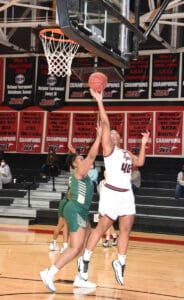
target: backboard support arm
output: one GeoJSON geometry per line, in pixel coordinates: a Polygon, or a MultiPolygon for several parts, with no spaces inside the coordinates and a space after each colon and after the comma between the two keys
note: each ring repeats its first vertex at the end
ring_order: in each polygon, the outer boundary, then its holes
{"type": "Polygon", "coordinates": [[[166,8],[170,1],[171,0],[164,0],[164,1],[160,7],[160,8],[152,21],[149,25],[147,29],[144,34],[145,37],[147,38],[151,32],[154,28],[161,16],[166,8]]]}

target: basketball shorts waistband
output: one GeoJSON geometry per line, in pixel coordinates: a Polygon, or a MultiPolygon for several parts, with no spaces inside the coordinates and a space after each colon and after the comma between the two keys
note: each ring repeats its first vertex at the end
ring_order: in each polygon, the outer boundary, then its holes
{"type": "Polygon", "coordinates": [[[106,187],[112,190],[120,192],[125,192],[129,191],[129,189],[125,189],[116,187],[107,183],[105,183],[105,187],[106,187]]]}

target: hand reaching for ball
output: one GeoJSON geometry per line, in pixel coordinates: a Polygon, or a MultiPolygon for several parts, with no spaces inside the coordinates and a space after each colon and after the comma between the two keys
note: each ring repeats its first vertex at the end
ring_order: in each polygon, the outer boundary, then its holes
{"type": "Polygon", "coordinates": [[[95,99],[96,99],[97,102],[99,102],[103,100],[103,91],[99,92],[96,91],[92,89],[90,89],[91,96],[95,99]]]}

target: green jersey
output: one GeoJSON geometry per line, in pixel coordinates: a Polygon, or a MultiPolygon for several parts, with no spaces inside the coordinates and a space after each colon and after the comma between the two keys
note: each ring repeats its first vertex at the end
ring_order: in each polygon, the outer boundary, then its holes
{"type": "Polygon", "coordinates": [[[91,202],[93,193],[93,185],[91,180],[88,175],[82,179],[80,180],[75,178],[74,174],[72,174],[70,180],[70,186],[71,196],[70,201],[73,201],[75,204],[79,209],[80,210],[84,210],[88,212],[91,202]]]}
{"type": "Polygon", "coordinates": [[[87,224],[87,222],[89,222],[88,218],[89,208],[92,200],[93,192],[93,184],[89,176],[87,176],[82,179],[76,179],[74,174],[72,173],[69,180],[70,192],[70,199],[64,208],[64,216],[69,226],[70,231],[77,231],[79,227],[86,228],[87,224]]]}

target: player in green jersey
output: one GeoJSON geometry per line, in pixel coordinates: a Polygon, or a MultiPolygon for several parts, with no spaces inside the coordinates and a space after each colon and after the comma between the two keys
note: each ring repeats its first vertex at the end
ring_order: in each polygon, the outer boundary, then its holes
{"type": "MultiPolygon", "coordinates": [[[[53,282],[55,274],[61,269],[68,263],[78,256],[83,248],[86,237],[86,234],[88,226],[88,219],[89,207],[92,199],[93,193],[93,184],[88,175],[87,174],[96,158],[101,139],[102,133],[102,127],[97,124],[97,131],[96,138],[88,153],[88,154],[85,158],[80,155],[76,153],[69,156],[68,159],[69,166],[71,166],[74,170],[71,175],[70,192],[70,199],[65,206],[63,211],[64,217],[67,222],[69,227],[70,241],[70,246],[60,255],[55,264],[39,273],[41,278],[46,287],[52,292],[56,292],[56,289],[53,282]]],[[[74,286],[81,287],[94,288],[95,284],[84,280],[77,275],[74,282],[74,286]]]]}

